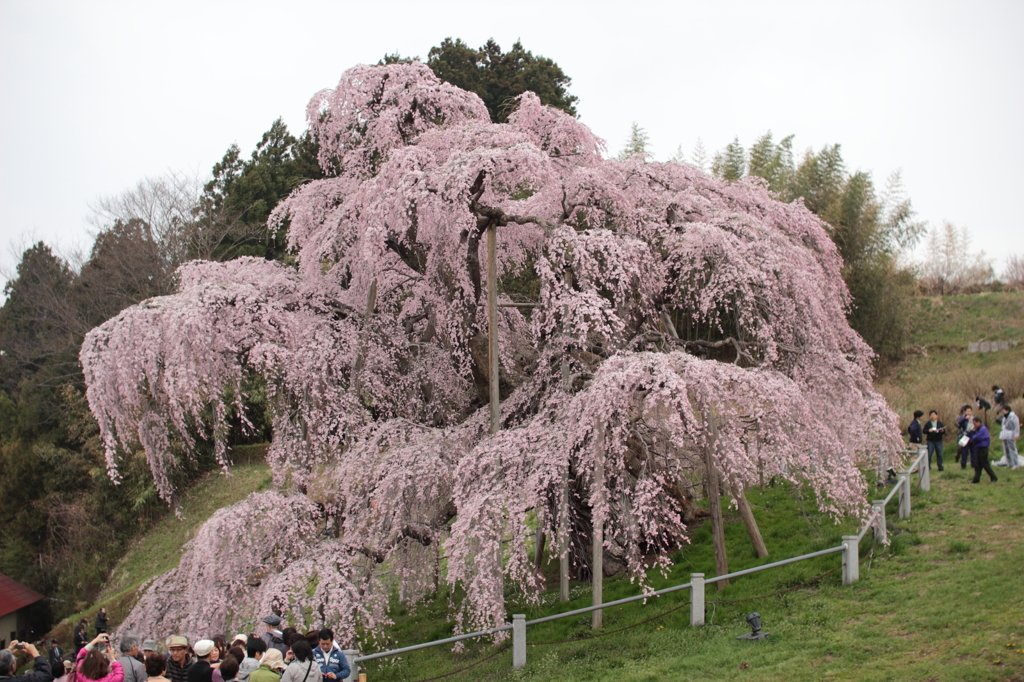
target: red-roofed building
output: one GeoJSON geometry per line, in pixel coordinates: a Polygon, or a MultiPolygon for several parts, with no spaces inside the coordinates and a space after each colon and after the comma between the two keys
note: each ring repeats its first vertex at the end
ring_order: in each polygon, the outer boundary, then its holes
{"type": "Polygon", "coordinates": [[[17,638],[18,631],[29,629],[28,616],[28,607],[37,602],[44,599],[44,596],[0,573],[0,647],[5,646],[10,641],[17,638]]]}

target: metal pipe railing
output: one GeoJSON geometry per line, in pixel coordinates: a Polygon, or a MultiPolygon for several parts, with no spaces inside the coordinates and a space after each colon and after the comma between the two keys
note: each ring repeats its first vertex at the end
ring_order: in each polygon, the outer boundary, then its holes
{"type": "Polygon", "coordinates": [[[843,551],[843,546],[837,546],[835,547],[775,562],[768,564],[723,575],[705,579],[706,584],[716,583],[722,581],[751,574],[765,570],[814,558],[843,551]]]}
{"type": "Polygon", "coordinates": [[[495,634],[499,632],[507,631],[512,629],[512,624],[509,624],[481,631],[454,636],[452,637],[400,648],[398,649],[355,657],[352,662],[357,663],[400,654],[450,643],[454,643],[468,639],[495,634]]]}
{"type": "MultiPolygon", "coordinates": [[[[704,579],[702,574],[694,574],[690,582],[616,600],[526,621],[521,614],[514,615],[514,620],[521,625],[523,636],[514,639],[513,659],[517,667],[525,666],[525,626],[536,625],[564,618],[582,615],[598,610],[626,604],[683,590],[698,587],[702,602],[704,586],[803,561],[842,552],[843,556],[843,584],[849,584],[859,579],[859,558],[857,550],[861,541],[879,518],[877,506],[856,536],[843,536],[844,541],[842,545],[711,578],[704,579]]],[[[516,627],[511,623],[494,628],[353,658],[353,663],[363,662],[512,630],[516,627]]],[[[908,498],[910,492],[909,479],[914,467],[918,466],[919,478],[923,467],[927,467],[927,452],[919,449],[918,456],[901,476],[882,502],[881,511],[884,515],[884,506],[902,490],[908,498]]],[[[909,516],[909,500],[901,499],[901,513],[906,503],[906,516],[909,516]]],[[[702,617],[698,623],[704,624],[702,617]]]]}

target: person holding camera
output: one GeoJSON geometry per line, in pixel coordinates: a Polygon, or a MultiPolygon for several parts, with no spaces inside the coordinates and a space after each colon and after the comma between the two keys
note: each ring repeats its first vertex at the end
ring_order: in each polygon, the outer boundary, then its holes
{"type": "Polygon", "coordinates": [[[969,445],[972,451],[972,457],[975,473],[972,483],[979,484],[982,471],[987,472],[990,477],[990,481],[994,483],[998,480],[988,460],[988,454],[990,443],[990,436],[987,428],[979,417],[975,416],[973,422],[975,427],[969,439],[969,445]]]}
{"type": "Polygon", "coordinates": [[[111,647],[109,635],[104,633],[99,635],[79,652],[77,662],[76,675],[95,682],[124,682],[124,673],[121,663],[117,661],[113,648],[111,647]]]}
{"type": "Polygon", "coordinates": [[[938,470],[943,472],[943,440],[946,430],[946,426],[942,421],[938,419],[938,414],[936,410],[929,411],[929,421],[925,423],[923,429],[926,436],[928,455],[928,465],[930,470],[933,452],[935,454],[938,470]]]}
{"type": "Polygon", "coordinates": [[[52,682],[53,677],[49,663],[39,653],[35,646],[30,643],[12,640],[9,649],[0,650],[0,682],[52,682]],[[16,650],[22,650],[29,654],[34,660],[34,666],[32,672],[19,676],[14,676],[16,666],[14,652],[16,650]]]}

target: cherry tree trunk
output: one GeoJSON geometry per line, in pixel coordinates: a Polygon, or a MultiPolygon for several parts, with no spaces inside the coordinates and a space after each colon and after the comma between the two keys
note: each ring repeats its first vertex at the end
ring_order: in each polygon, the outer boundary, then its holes
{"type": "MultiPolygon", "coordinates": [[[[717,426],[714,416],[708,413],[706,419],[709,433],[708,440],[705,450],[705,472],[711,517],[716,571],[716,575],[724,575],[728,573],[728,564],[724,534],[724,524],[721,506],[720,491],[720,476],[713,463],[713,453],[715,442],[717,438],[717,426]]],[[[725,580],[717,583],[718,589],[723,590],[729,583],[725,580]]]]}
{"type": "Polygon", "coordinates": [[[364,316],[364,326],[361,339],[359,354],[353,366],[353,392],[358,395],[361,391],[362,385],[362,373],[365,363],[369,340],[369,329],[370,319],[376,306],[377,290],[377,280],[375,277],[371,283],[367,295],[366,309],[364,316]]]}
{"type": "Polygon", "coordinates": [[[495,435],[500,429],[499,357],[498,350],[497,297],[496,227],[492,225],[487,229],[488,307],[488,345],[489,367],[490,433],[495,435]]]}
{"type": "Polygon", "coordinates": [[[756,553],[759,558],[766,558],[769,554],[759,530],[757,523],[745,494],[743,487],[734,479],[730,479],[730,484],[733,494],[737,501],[742,519],[746,527],[756,553]]]}

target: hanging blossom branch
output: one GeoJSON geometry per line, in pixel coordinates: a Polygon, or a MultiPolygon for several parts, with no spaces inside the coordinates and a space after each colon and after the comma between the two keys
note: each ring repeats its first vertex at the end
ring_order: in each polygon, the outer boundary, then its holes
{"type": "MultiPolygon", "coordinates": [[[[226,468],[228,424],[246,415],[245,385],[252,377],[266,384],[274,423],[270,460],[284,505],[303,529],[300,543],[274,549],[272,561],[248,548],[239,554],[264,571],[243,585],[190,579],[182,568],[155,581],[139,604],[168,629],[222,629],[240,616],[226,607],[226,590],[249,590],[257,607],[283,609],[301,627],[334,613],[346,638],[385,622],[386,593],[367,576],[382,562],[400,581],[402,597],[415,602],[445,579],[465,596],[453,605],[457,628],[485,627],[504,621],[504,595],[511,585],[531,595],[540,587],[525,554],[525,514],[536,511],[548,533],[581,553],[593,523],[604,523],[606,565],[643,581],[648,568],[668,566],[670,551],[686,542],[687,489],[700,480],[704,448],[711,447],[715,468],[735,481],[750,483],[757,468],[814,489],[822,509],[834,515],[863,514],[866,486],[857,466],[882,443],[898,447],[895,416],[871,385],[871,351],[845,321],[850,297],[841,277],[842,260],[820,221],[799,203],[781,204],[758,181],[720,182],[689,166],[604,159],[604,143],[578,121],[525,92],[507,124],[491,124],[479,98],[437,80],[425,65],[416,63],[349,69],[336,88],[316,94],[307,112],[327,178],[300,186],[274,210],[269,227],[286,228],[296,267],[250,259],[183,266],[180,292],[128,309],[89,334],[81,352],[90,405],[99,423],[113,479],[124,451],[143,448],[162,497],[172,499],[176,458],[195,457],[206,438],[226,468]],[[511,306],[499,309],[502,433],[489,435],[485,229],[496,228],[498,274],[537,278],[541,292],[528,318],[511,306]],[[170,589],[186,592],[196,616],[159,604],[170,589]],[[446,572],[435,559],[440,543],[446,547],[446,572]],[[718,423],[718,438],[708,441],[709,419],[718,423]],[[598,450],[606,475],[594,476],[598,450]],[[313,595],[294,586],[312,581],[313,595]],[[757,445],[772,456],[756,461],[757,445]]],[[[213,541],[189,550],[182,566],[221,565],[233,549],[213,541]]],[[[216,517],[208,532],[225,533],[227,519],[216,517]]],[[[150,623],[140,610],[131,622],[150,623]]]]}

